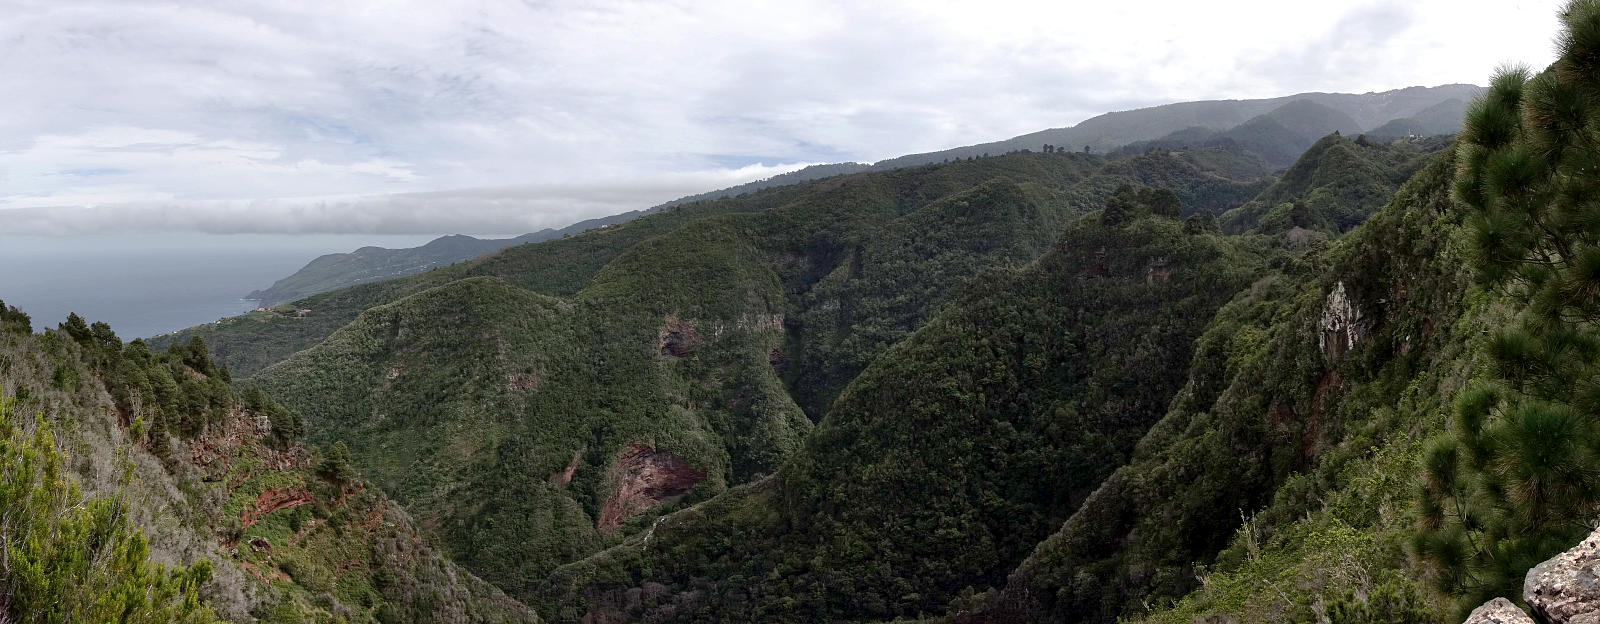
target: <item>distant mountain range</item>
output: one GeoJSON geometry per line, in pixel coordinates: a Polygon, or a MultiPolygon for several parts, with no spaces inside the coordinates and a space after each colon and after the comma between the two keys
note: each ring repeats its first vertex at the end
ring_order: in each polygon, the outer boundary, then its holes
{"type": "Polygon", "coordinates": [[[547,229],[509,239],[480,239],[463,235],[444,236],[420,247],[404,249],[365,247],[351,253],[322,255],[292,275],[246,296],[271,307],[347,286],[400,277],[475,258],[510,246],[544,241],[618,223],[670,207],[694,202],[737,196],[768,188],[872,170],[885,170],[1024,151],[1043,151],[1046,144],[1055,149],[1130,155],[1152,149],[1210,148],[1255,156],[1268,169],[1286,168],[1321,138],[1335,132],[1350,136],[1364,133],[1387,140],[1412,135],[1427,136],[1456,133],[1466,106],[1483,88],[1472,85],[1454,84],[1434,87],[1416,87],[1366,94],[1308,93],[1268,99],[1188,102],[1103,114],[1068,128],[1049,129],[1000,141],[887,159],[871,165],[853,162],[818,165],[740,185],[680,198],[651,208],[583,221],[561,229],[547,229]]]}
{"type": "Polygon", "coordinates": [[[1129,144],[1166,138],[1175,133],[1193,133],[1195,128],[1227,133],[1243,127],[1248,134],[1268,123],[1263,117],[1289,125],[1289,129],[1316,133],[1284,160],[1272,159],[1279,166],[1286,166],[1309,145],[1333,130],[1358,133],[1373,129],[1394,132],[1416,128],[1424,134],[1448,134],[1457,131],[1465,105],[1483,91],[1481,87],[1462,83],[1432,87],[1414,87],[1365,94],[1307,93],[1267,99],[1186,102],[1099,115],[1071,127],[1044,130],[1000,141],[899,157],[874,163],[876,169],[903,167],[1024,150],[1040,150],[1046,143],[1072,150],[1111,151],[1129,144]],[[1300,104],[1301,100],[1318,106],[1312,107],[1300,104]],[[1295,105],[1291,110],[1279,113],[1288,105],[1295,105]]]}
{"type": "Polygon", "coordinates": [[[369,246],[347,253],[326,254],[313,260],[294,274],[279,280],[268,288],[250,292],[245,298],[260,301],[262,307],[273,307],[312,295],[354,285],[410,275],[491,253],[510,246],[551,240],[569,234],[626,221],[647,211],[631,212],[583,221],[561,229],[547,229],[507,239],[483,239],[457,234],[440,237],[418,247],[397,249],[369,246]]]}
{"type": "Polygon", "coordinates": [[[309,296],[349,286],[406,276],[485,255],[511,246],[545,241],[630,220],[639,216],[686,203],[740,195],[771,187],[786,185],[867,170],[871,166],[852,162],[809,166],[799,170],[731,187],[684,197],[649,208],[579,222],[560,229],[547,228],[540,231],[506,239],[483,239],[457,234],[440,237],[420,247],[396,249],[368,246],[349,253],[326,254],[315,259],[293,274],[277,281],[271,287],[250,292],[245,298],[259,301],[262,307],[274,307],[309,296]]]}

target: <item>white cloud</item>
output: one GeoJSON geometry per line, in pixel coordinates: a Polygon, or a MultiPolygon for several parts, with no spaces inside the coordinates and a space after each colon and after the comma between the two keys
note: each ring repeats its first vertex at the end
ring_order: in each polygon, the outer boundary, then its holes
{"type": "Polygon", "coordinates": [[[1500,62],[1548,63],[1560,0],[1477,2],[1442,0],[1285,3],[1275,0],[1205,3],[1175,0],[1134,3],[897,1],[871,2],[613,2],[411,1],[160,3],[133,0],[0,1],[0,210],[0,228],[79,228],[88,212],[118,222],[147,218],[173,228],[303,231],[310,227],[461,231],[495,222],[499,231],[644,207],[667,198],[640,188],[686,194],[749,177],[733,171],[745,165],[875,159],[990,140],[1072,123],[1101,112],[1181,100],[1273,96],[1304,91],[1360,91],[1482,80],[1500,62]],[[521,189],[492,203],[465,202],[479,191],[416,195],[465,188],[521,189]],[[428,216],[425,201],[451,208],[428,216]],[[272,225],[260,214],[295,220],[272,225]]]}
{"type": "Polygon", "coordinates": [[[309,233],[423,234],[462,233],[511,236],[547,228],[559,228],[584,219],[636,210],[709,189],[723,188],[789,171],[800,165],[767,166],[758,164],[733,169],[711,170],[659,176],[571,183],[540,183],[450,191],[368,196],[333,196],[280,199],[176,201],[166,198],[97,205],[95,196],[78,197],[77,205],[54,205],[0,211],[0,229],[9,234],[42,235],[188,231],[212,233],[304,234],[309,233]]]}

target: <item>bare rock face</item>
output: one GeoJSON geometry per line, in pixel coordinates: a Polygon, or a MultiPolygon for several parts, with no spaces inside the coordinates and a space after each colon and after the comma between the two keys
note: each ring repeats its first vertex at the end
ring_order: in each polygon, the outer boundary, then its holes
{"type": "Polygon", "coordinates": [[[705,478],[705,473],[695,469],[684,460],[668,452],[658,451],[646,445],[634,443],[626,446],[612,471],[616,486],[602,506],[598,527],[604,533],[614,533],[624,522],[656,505],[680,495],[705,478]]]}
{"type": "Polygon", "coordinates": [[[1536,618],[1552,624],[1600,624],[1600,530],[1597,530],[1575,547],[1540,564],[1528,572],[1524,584],[1524,598],[1536,618]]]}
{"type": "Polygon", "coordinates": [[[1536,624],[1534,620],[1522,611],[1514,604],[1504,597],[1493,599],[1471,612],[1463,624],[1536,624]]]}
{"type": "Polygon", "coordinates": [[[692,319],[686,319],[671,315],[667,315],[663,327],[659,330],[658,347],[663,355],[681,358],[690,354],[705,341],[697,331],[696,322],[692,319]]]}
{"type": "Polygon", "coordinates": [[[1347,294],[1342,281],[1337,283],[1328,295],[1319,324],[1318,344],[1330,362],[1336,362],[1364,338],[1365,324],[1360,311],[1353,303],[1347,294]]]}

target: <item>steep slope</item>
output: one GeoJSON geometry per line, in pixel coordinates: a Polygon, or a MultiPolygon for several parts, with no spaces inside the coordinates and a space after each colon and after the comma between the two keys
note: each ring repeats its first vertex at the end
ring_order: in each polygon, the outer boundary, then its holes
{"type": "MultiPolygon", "coordinates": [[[[50,430],[54,438],[29,451],[46,458],[59,451],[60,474],[89,496],[73,509],[91,508],[104,527],[124,526],[141,535],[128,560],[98,555],[85,562],[90,568],[109,564],[112,577],[134,581],[147,553],[151,561],[188,567],[189,588],[220,617],[237,622],[537,622],[532,611],[435,554],[397,506],[365,487],[335,450],[318,458],[298,441],[299,418],[256,391],[237,392],[199,343],[152,355],[139,340],[124,346],[104,324],[87,325],[75,316],[56,330],[33,334],[27,316],[0,306],[0,409],[0,429],[50,430]]],[[[48,596],[21,565],[0,570],[0,586],[7,591],[0,615],[11,621],[46,621],[50,612],[33,598],[48,596]]],[[[47,603],[74,615],[51,621],[133,621],[72,610],[71,585],[57,584],[46,589],[57,597],[47,603]]],[[[44,573],[55,575],[65,569],[72,548],[94,548],[95,540],[67,533],[44,573]]],[[[140,610],[156,622],[178,615],[140,610]]],[[[6,470],[29,465],[8,463],[6,470]]]]}
{"type": "Polygon", "coordinates": [[[992,587],[1121,461],[1182,381],[1191,342],[1214,311],[1257,272],[1259,258],[1221,237],[1151,212],[1150,195],[1123,188],[1110,201],[1126,210],[1071,223],[1045,256],[1020,272],[992,271],[943,312],[871,363],[845,390],[803,448],[777,475],[655,522],[648,531],[599,555],[555,571],[547,607],[562,620],[735,621],[874,620],[941,612],[951,600],[992,587]]]}
{"type": "Polygon", "coordinates": [[[1360,224],[1389,201],[1398,187],[1427,162],[1433,144],[1404,141],[1381,143],[1358,137],[1354,140],[1335,134],[1324,137],[1304,152],[1294,165],[1285,170],[1276,182],[1254,199],[1221,215],[1218,221],[1225,232],[1236,233],[1257,229],[1269,233],[1278,233],[1297,228],[1335,234],[1344,232],[1360,224]]]}
{"type": "MultiPolygon", "coordinates": [[[[992,183],[943,199],[869,236],[852,248],[849,260],[820,280],[798,301],[793,320],[795,362],[789,369],[794,397],[814,418],[821,418],[838,392],[889,346],[913,333],[953,288],[999,258],[1002,264],[1021,265],[1043,254],[1061,226],[1064,213],[1039,209],[1051,200],[1033,200],[1018,186],[992,183]]],[[[1072,214],[1103,203],[1117,187],[1130,184],[1176,189],[1184,215],[1237,205],[1250,193],[1267,184],[1265,180],[1246,183],[1217,174],[1210,168],[1214,160],[1209,154],[1161,152],[1110,162],[1088,177],[1064,189],[1057,201],[1064,201],[1072,214]]]]}
{"type": "Polygon", "coordinates": [[[467,567],[520,596],[532,595],[553,566],[580,558],[641,529],[662,512],[772,473],[799,448],[812,423],[860,368],[931,317],[971,280],[989,268],[1022,265],[1041,254],[1063,221],[1132,179],[1164,180],[1200,203],[1243,201],[1266,183],[1229,181],[1178,155],[1160,154],[1112,163],[1080,154],[1033,154],[836,178],[784,197],[790,201],[767,209],[762,195],[666,211],[613,230],[518,248],[518,253],[545,248],[550,263],[509,264],[510,250],[477,263],[486,268],[573,266],[559,255],[576,239],[596,240],[653,222],[682,224],[623,249],[569,298],[555,298],[528,287],[535,275],[515,271],[457,279],[371,308],[318,344],[258,373],[257,381],[304,413],[317,439],[350,439],[357,464],[413,511],[467,567]],[[689,213],[694,220],[665,221],[689,213]]]}
{"type": "MultiPolygon", "coordinates": [[[[1559,554],[1592,533],[1597,500],[1595,398],[1597,328],[1595,200],[1600,190],[1591,172],[1597,155],[1588,123],[1600,110],[1589,98],[1600,70],[1600,2],[1570,2],[1560,16],[1559,57],[1544,73],[1511,66],[1498,71],[1487,94],[1472,104],[1452,161],[1418,177],[1425,182],[1350,237],[1356,240],[1330,263],[1345,285],[1377,276],[1391,285],[1375,292],[1335,289],[1317,327],[1325,339],[1342,326],[1350,349],[1328,354],[1347,389],[1318,393],[1348,419],[1361,423],[1307,473],[1284,480],[1269,505],[1240,531],[1201,589],[1151,620],[1175,622],[1236,617],[1248,621],[1303,621],[1324,616],[1335,622],[1459,621],[1480,605],[1498,604],[1498,619],[1479,611],[1471,621],[1532,621],[1506,599],[1524,603],[1539,621],[1580,621],[1593,605],[1587,589],[1593,586],[1592,539],[1566,555],[1559,554]]],[[[1035,553],[1056,582],[1064,581],[1083,545],[1099,540],[1069,522],[1062,532],[1068,541],[1035,553]]],[[[1050,596],[1036,590],[1011,594],[1050,596]]]]}
{"type": "MultiPolygon", "coordinates": [[[[1269,99],[1187,102],[1102,114],[1071,127],[1046,130],[1000,141],[887,159],[874,164],[875,169],[903,167],[992,154],[996,155],[1022,150],[1040,150],[1044,144],[1064,146],[1071,152],[1086,147],[1100,154],[1131,143],[1154,140],[1193,126],[1224,131],[1297,100],[1305,100],[1334,109],[1354,120],[1358,129],[1373,128],[1393,119],[1410,117],[1447,100],[1469,101],[1483,90],[1480,86],[1455,84],[1432,87],[1411,87],[1383,92],[1360,94],[1307,93],[1269,99]]],[[[1311,134],[1311,141],[1329,132],[1311,134]]],[[[1457,116],[1451,128],[1460,128],[1457,116]]]]}
{"type": "MultiPolygon", "coordinates": [[[[785,316],[792,313],[790,297],[851,260],[846,251],[873,242],[882,229],[928,234],[939,221],[928,218],[961,202],[974,214],[1019,221],[1001,230],[1025,239],[1064,207],[1042,208],[1049,191],[995,179],[968,192],[966,176],[1005,170],[1036,172],[1035,180],[1077,180],[1095,157],[1065,156],[967,165],[845,180],[772,211],[708,215],[669,233],[638,242],[598,271],[588,286],[568,300],[541,295],[504,278],[478,277],[459,280],[371,309],[319,345],[257,375],[263,385],[305,411],[318,434],[357,441],[356,462],[439,531],[463,562],[501,585],[520,592],[554,565],[593,552],[635,516],[688,492],[692,499],[771,472],[812,426],[777,375],[786,354],[785,316]]],[[[1003,253],[1020,242],[986,241],[964,253],[955,247],[933,257],[959,263],[941,272],[951,284],[986,266],[1029,259],[1003,253]]]]}
{"type": "Polygon", "coordinates": [[[1139,444],[1132,461],[1112,474],[1061,528],[1016,568],[999,596],[959,620],[984,622],[1113,621],[1197,590],[1199,566],[1211,566],[1211,582],[1170,615],[1177,622],[1206,613],[1241,613],[1253,621],[1299,621],[1324,604],[1346,600],[1345,591],[1418,598],[1399,546],[1419,441],[1441,425],[1439,413],[1476,366],[1482,304],[1467,297],[1470,280],[1455,240],[1464,215],[1449,199],[1454,160],[1447,153],[1408,182],[1385,209],[1323,254],[1308,256],[1281,282],[1259,287],[1228,306],[1202,340],[1188,384],[1162,420],[1139,444]],[[1262,594],[1263,577],[1272,579],[1278,595],[1262,594]],[[1245,516],[1253,519],[1227,547],[1245,516]]]}

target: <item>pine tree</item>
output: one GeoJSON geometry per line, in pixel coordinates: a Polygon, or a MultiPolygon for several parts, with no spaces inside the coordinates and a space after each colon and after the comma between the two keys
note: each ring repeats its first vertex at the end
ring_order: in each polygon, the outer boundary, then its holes
{"type": "Polygon", "coordinates": [[[217,620],[197,596],[198,587],[210,578],[212,567],[204,560],[188,568],[170,568],[150,563],[148,542],[142,533],[127,521],[123,500],[113,496],[87,497],[67,475],[49,427],[41,421],[30,428],[14,416],[10,399],[0,399],[0,507],[6,519],[0,526],[0,540],[5,556],[0,558],[0,621],[27,623],[94,622],[202,624],[217,620]]]}
{"type": "Polygon", "coordinates": [[[342,484],[347,484],[355,481],[355,472],[351,465],[350,453],[346,444],[342,441],[337,441],[331,447],[318,468],[319,473],[324,477],[335,483],[342,484]]]}
{"type": "Polygon", "coordinates": [[[84,319],[75,313],[69,313],[67,320],[59,326],[61,330],[67,333],[73,340],[81,343],[88,341],[91,337],[90,329],[84,319]]]}
{"type": "Polygon", "coordinates": [[[1456,199],[1473,211],[1469,221],[1481,280],[1521,306],[1517,322],[1495,334],[1487,345],[1496,378],[1472,385],[1457,397],[1454,432],[1427,443],[1413,546],[1441,590],[1458,597],[1463,610],[1498,595],[1520,599],[1523,576],[1530,567],[1571,546],[1587,532],[1600,511],[1600,383],[1600,330],[1600,132],[1600,0],[1575,0],[1564,10],[1560,58],[1538,76],[1521,67],[1500,70],[1487,93],[1470,107],[1457,148],[1456,199]]]}

